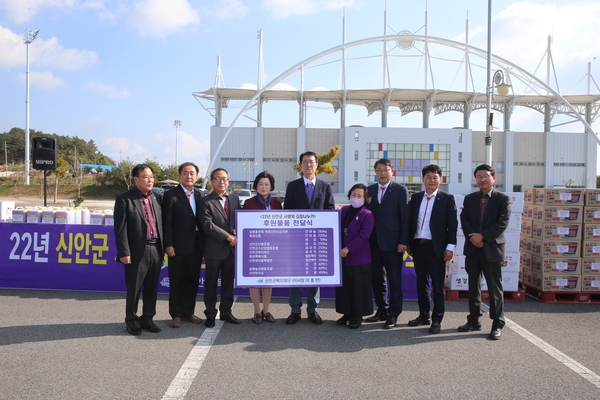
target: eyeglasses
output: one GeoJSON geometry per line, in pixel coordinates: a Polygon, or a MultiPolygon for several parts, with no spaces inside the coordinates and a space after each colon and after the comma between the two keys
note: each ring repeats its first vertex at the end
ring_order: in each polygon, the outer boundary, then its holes
{"type": "Polygon", "coordinates": [[[389,168],[384,170],[380,169],[376,169],[375,172],[377,174],[382,174],[391,172],[391,168],[390,170],[389,168]]]}
{"type": "Polygon", "coordinates": [[[225,182],[229,181],[229,178],[223,177],[216,177],[212,179],[218,182],[225,182]]]}
{"type": "Polygon", "coordinates": [[[146,180],[154,180],[154,176],[144,175],[142,176],[136,176],[139,178],[146,180]]]}
{"type": "Polygon", "coordinates": [[[475,177],[477,181],[478,180],[491,179],[492,176],[490,175],[479,175],[475,176],[475,177]]]}
{"type": "Polygon", "coordinates": [[[314,161],[302,161],[302,164],[305,165],[315,164],[318,162],[314,161]]]}

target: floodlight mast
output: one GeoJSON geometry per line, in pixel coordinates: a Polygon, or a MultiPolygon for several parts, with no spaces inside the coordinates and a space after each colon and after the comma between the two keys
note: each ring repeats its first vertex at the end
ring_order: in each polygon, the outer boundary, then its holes
{"type": "Polygon", "coordinates": [[[30,107],[29,92],[30,94],[29,85],[30,80],[29,77],[29,44],[33,42],[41,30],[34,31],[31,29],[27,29],[23,34],[24,43],[26,46],[26,115],[25,138],[25,149],[24,172],[24,184],[29,185],[30,181],[29,177],[30,171],[30,134],[29,121],[30,107]]]}
{"type": "Polygon", "coordinates": [[[175,120],[174,122],[174,126],[176,130],[175,145],[175,165],[178,166],[178,159],[177,155],[178,145],[178,128],[182,126],[182,121],[180,120],[175,120]]]}

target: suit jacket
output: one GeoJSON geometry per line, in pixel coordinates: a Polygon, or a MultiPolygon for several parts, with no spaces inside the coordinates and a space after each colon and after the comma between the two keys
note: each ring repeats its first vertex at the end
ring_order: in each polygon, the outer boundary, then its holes
{"type": "Polygon", "coordinates": [[[341,210],[341,218],[342,248],[347,247],[349,251],[348,255],[344,258],[344,265],[349,266],[371,264],[371,254],[370,250],[369,239],[373,230],[375,222],[372,212],[365,207],[361,208],[353,219],[346,225],[346,218],[351,206],[344,206],[341,210]]]}
{"type": "MultiPolygon", "coordinates": [[[[253,197],[248,199],[244,202],[243,209],[252,209],[257,210],[264,209],[263,204],[257,199],[257,195],[253,197]]],[[[271,197],[270,202],[271,210],[282,209],[282,206],[279,200],[273,197],[271,197]]]]}
{"type": "Polygon", "coordinates": [[[504,253],[505,241],[504,232],[507,228],[511,211],[510,202],[510,198],[505,194],[493,189],[485,207],[483,219],[480,218],[481,191],[471,193],[465,196],[463,205],[463,209],[460,215],[462,227],[465,237],[464,256],[473,256],[477,249],[468,239],[468,235],[472,233],[479,233],[483,236],[484,244],[483,248],[486,259],[491,262],[502,262],[504,259],[504,253]]]}
{"type": "Polygon", "coordinates": [[[303,178],[299,178],[289,183],[287,187],[284,202],[284,209],[335,209],[335,204],[331,186],[326,182],[316,178],[316,181],[311,203],[309,205],[303,178]]]}
{"type": "Polygon", "coordinates": [[[226,239],[231,234],[235,234],[235,211],[241,209],[239,197],[233,193],[229,193],[226,199],[229,206],[229,218],[226,218],[224,209],[219,200],[219,196],[213,191],[201,199],[200,216],[201,225],[204,235],[204,255],[205,259],[223,260],[233,253],[234,249],[226,239]]]}
{"type": "MultiPolygon", "coordinates": [[[[131,256],[132,264],[138,264],[142,258],[145,250],[148,225],[147,225],[145,213],[142,207],[139,194],[135,187],[118,195],[115,202],[114,213],[114,230],[117,249],[117,262],[122,257],[131,256]]],[[[150,197],[152,202],[156,218],[159,239],[163,240],[162,216],[161,205],[154,191],[150,197]]]]}
{"type": "MultiPolygon", "coordinates": [[[[440,190],[438,190],[431,209],[430,214],[429,228],[431,232],[433,249],[436,256],[442,258],[444,254],[447,244],[457,244],[457,229],[458,225],[456,205],[454,196],[440,190]]],[[[409,202],[410,216],[409,240],[411,247],[414,247],[414,241],[417,229],[420,206],[426,192],[422,191],[412,195],[409,202]]]]}
{"type": "Polygon", "coordinates": [[[177,255],[182,255],[191,254],[196,249],[201,249],[202,243],[202,230],[200,222],[200,203],[202,196],[198,189],[194,188],[193,193],[194,199],[196,206],[196,215],[194,215],[192,208],[185,192],[182,186],[179,185],[174,188],[165,192],[162,205],[163,223],[164,238],[163,243],[163,249],[173,245],[177,255]]]}
{"type": "Polygon", "coordinates": [[[390,182],[386,190],[383,198],[381,204],[379,204],[378,197],[379,186],[377,183],[369,186],[368,191],[371,200],[368,206],[369,210],[374,214],[375,220],[375,228],[371,237],[371,243],[378,246],[381,251],[396,251],[398,244],[409,245],[409,213],[408,204],[409,196],[406,187],[395,182],[390,182]]]}

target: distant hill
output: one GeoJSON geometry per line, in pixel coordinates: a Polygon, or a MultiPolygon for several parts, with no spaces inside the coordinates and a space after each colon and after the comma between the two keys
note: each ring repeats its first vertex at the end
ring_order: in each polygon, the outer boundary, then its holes
{"type": "MultiPolygon", "coordinates": [[[[30,135],[30,140],[35,137],[47,137],[56,139],[57,149],[57,158],[61,158],[65,160],[69,166],[73,166],[75,163],[80,164],[84,163],[89,164],[112,165],[117,165],[112,159],[99,152],[97,146],[93,140],[86,141],[77,137],[73,137],[46,133],[39,131],[31,130],[30,135]]],[[[8,132],[0,133],[0,145],[3,149],[6,148],[6,158],[9,164],[23,164],[25,157],[25,134],[24,129],[18,128],[13,128],[8,132]]],[[[0,163],[4,165],[4,157],[0,157],[0,163]]]]}

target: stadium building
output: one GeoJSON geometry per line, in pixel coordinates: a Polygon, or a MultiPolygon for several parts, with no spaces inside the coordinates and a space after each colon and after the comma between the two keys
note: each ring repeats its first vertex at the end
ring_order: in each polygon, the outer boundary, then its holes
{"type": "MultiPolygon", "coordinates": [[[[245,188],[259,171],[267,170],[276,177],[279,191],[298,176],[292,168],[299,154],[305,151],[325,152],[339,143],[341,151],[334,165],[338,170],[337,175],[319,175],[331,184],[337,193],[344,193],[355,183],[375,183],[373,164],[379,158],[391,158],[396,170],[395,180],[414,190],[421,190],[421,168],[433,162],[443,168],[442,189],[454,194],[467,194],[476,188],[473,173],[474,167],[490,160],[497,172],[496,187],[503,191],[520,191],[529,187],[595,187],[599,139],[591,127],[599,115],[600,91],[591,74],[590,65],[582,81],[588,85],[584,94],[560,94],[558,83],[546,78],[544,82],[515,63],[465,43],[403,31],[397,35],[385,35],[342,44],[319,53],[289,68],[270,82],[263,85],[262,32],[259,32],[258,83],[224,88],[219,58],[214,88],[192,94],[215,119],[211,130],[211,164],[207,170],[222,166],[230,172],[231,182],[245,188]],[[511,117],[522,110],[537,113],[542,132],[524,132],[511,130],[511,117]],[[285,115],[294,123],[292,127],[267,126],[264,116],[268,112],[285,115]],[[318,127],[322,112],[336,116],[337,127],[318,127]],[[471,130],[473,116],[487,121],[486,130],[471,130]],[[419,126],[410,127],[403,121],[410,116],[419,126]],[[238,126],[242,118],[251,120],[253,126],[238,126]],[[373,76],[381,83],[372,88],[373,76]]],[[[548,39],[546,77],[556,76],[552,68],[551,43],[548,39]]]]}

